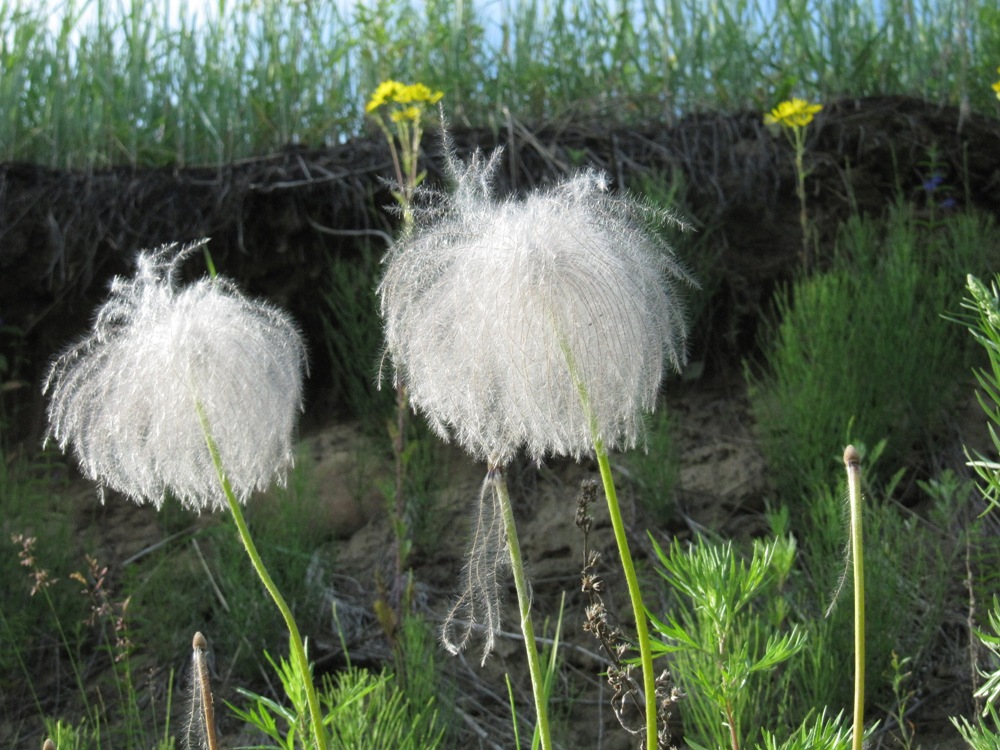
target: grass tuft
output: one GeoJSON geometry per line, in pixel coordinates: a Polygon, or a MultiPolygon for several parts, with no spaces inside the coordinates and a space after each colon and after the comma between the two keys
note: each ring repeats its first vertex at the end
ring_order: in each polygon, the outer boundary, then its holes
{"type": "Polygon", "coordinates": [[[907,4],[829,0],[751,0],[710,4],[689,0],[547,2],[519,0],[498,5],[409,0],[342,3],[219,2],[195,9],[127,0],[58,3],[11,0],[0,9],[0,57],[5,72],[0,84],[0,159],[76,168],[118,164],[219,164],[296,145],[321,146],[340,142],[365,132],[364,95],[385,79],[418,80],[448,92],[449,110],[456,124],[497,125],[505,109],[523,120],[598,116],[626,123],[709,109],[762,111],[793,93],[811,99],[905,93],[988,113],[996,111],[990,84],[1000,49],[1000,22],[988,2],[977,7],[965,0],[916,0],[907,4]]]}

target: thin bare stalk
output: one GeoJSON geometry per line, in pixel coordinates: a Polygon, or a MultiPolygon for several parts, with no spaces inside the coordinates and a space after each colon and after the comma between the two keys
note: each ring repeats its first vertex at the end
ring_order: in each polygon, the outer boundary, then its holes
{"type": "Polygon", "coordinates": [[[406,479],[406,464],[405,457],[408,402],[405,385],[399,382],[396,387],[396,416],[395,433],[393,437],[393,447],[395,470],[394,503],[394,516],[393,521],[396,540],[395,572],[393,589],[391,593],[393,606],[397,613],[397,617],[401,620],[404,613],[403,591],[406,587],[403,582],[410,537],[410,532],[407,524],[406,479]]]}
{"type": "Polygon", "coordinates": [[[551,750],[552,746],[547,711],[544,676],[541,669],[531,617],[531,594],[523,566],[515,522],[507,485],[502,467],[492,467],[488,469],[490,477],[489,481],[500,505],[518,602],[521,629],[524,639],[536,712],[536,722],[543,750],[551,750]]]}
{"type": "Polygon", "coordinates": [[[295,660],[305,683],[304,687],[309,707],[313,733],[317,750],[327,750],[327,739],[323,723],[323,718],[314,684],[311,679],[311,671],[302,639],[293,615],[291,611],[267,570],[252,538],[239,504],[226,475],[217,444],[214,439],[201,404],[197,404],[198,415],[205,433],[206,442],[229,508],[237,527],[239,535],[259,577],[284,618],[289,634],[291,658],[295,660]]]}
{"type": "Polygon", "coordinates": [[[607,453],[600,440],[596,440],[594,445],[619,554],[625,576],[635,620],[637,638],[642,668],[647,736],[646,747],[651,750],[658,747],[655,675],[653,669],[652,655],[650,647],[647,620],[638,580],[630,551],[607,453]]]}
{"type": "Polygon", "coordinates": [[[647,617],[624,526],[607,452],[599,436],[591,405],[589,392],[579,376],[579,369],[574,355],[567,342],[563,338],[562,347],[570,374],[575,384],[581,403],[590,423],[594,450],[600,472],[620,558],[625,576],[634,615],[638,645],[643,676],[644,708],[646,728],[646,748],[652,750],[658,747],[656,696],[656,683],[649,640],[647,617]]]}
{"type": "Polygon", "coordinates": [[[865,617],[862,510],[860,457],[853,445],[848,445],[844,453],[844,462],[847,470],[851,523],[850,531],[853,568],[855,614],[855,669],[854,714],[852,745],[853,750],[862,750],[864,735],[865,644],[865,617]]]}

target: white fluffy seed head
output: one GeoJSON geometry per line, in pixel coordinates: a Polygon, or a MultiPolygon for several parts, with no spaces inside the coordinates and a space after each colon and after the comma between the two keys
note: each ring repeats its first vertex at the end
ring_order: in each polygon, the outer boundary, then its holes
{"type": "Polygon", "coordinates": [[[179,249],[175,244],[139,255],[136,277],[114,279],[108,301],[99,309],[92,332],[59,356],[49,372],[42,390],[50,395],[48,435],[64,451],[70,446],[86,476],[141,503],[146,500],[159,507],[167,490],[194,510],[225,508],[225,501],[196,407],[202,407],[233,491],[242,502],[256,489],[264,489],[283,475],[291,461],[295,420],[302,406],[302,381],[307,361],[301,336],[287,315],[264,302],[249,300],[224,278],[206,279],[180,289],[176,280],[178,265],[204,241],[179,249]]]}
{"type": "Polygon", "coordinates": [[[579,457],[592,449],[595,436],[608,448],[632,448],[642,434],[642,414],[653,408],[666,361],[677,370],[684,366],[687,329],[678,281],[692,281],[654,230],[654,224],[671,218],[631,198],[609,194],[604,176],[588,170],[518,202],[494,199],[491,184],[499,153],[486,162],[478,157],[466,168],[452,166],[458,183],[455,192],[425,214],[417,213],[415,225],[389,253],[379,292],[389,354],[415,408],[424,413],[440,436],[454,438],[474,456],[504,465],[522,445],[536,461],[547,453],[579,457]],[[591,408],[583,407],[582,389],[591,408]]]}

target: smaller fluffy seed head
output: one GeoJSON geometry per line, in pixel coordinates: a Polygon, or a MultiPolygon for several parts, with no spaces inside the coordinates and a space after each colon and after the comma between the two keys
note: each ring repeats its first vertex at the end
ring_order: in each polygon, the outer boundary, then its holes
{"type": "Polygon", "coordinates": [[[167,490],[196,510],[225,508],[225,501],[198,414],[198,405],[203,410],[234,492],[241,501],[283,476],[291,460],[295,420],[302,406],[302,380],[306,365],[305,349],[297,328],[284,313],[265,303],[246,298],[225,278],[206,279],[180,289],[175,278],[179,264],[205,241],[179,249],[173,244],[139,255],[135,278],[116,278],[90,334],[61,354],[51,367],[42,390],[50,396],[47,437],[64,449],[71,447],[85,475],[140,502],[149,501],[159,507],[167,490]]]}
{"type": "Polygon", "coordinates": [[[609,193],[605,177],[589,170],[518,202],[494,200],[491,184],[499,153],[486,162],[477,157],[467,169],[453,164],[457,189],[431,209],[416,215],[416,224],[389,253],[379,292],[389,354],[415,408],[424,413],[440,436],[454,438],[474,456],[504,465],[522,445],[536,461],[547,453],[578,457],[590,451],[596,438],[609,448],[634,446],[641,434],[643,413],[653,408],[666,361],[679,370],[685,361],[686,324],[677,281],[689,279],[651,225],[666,218],[639,202],[609,193]]]}

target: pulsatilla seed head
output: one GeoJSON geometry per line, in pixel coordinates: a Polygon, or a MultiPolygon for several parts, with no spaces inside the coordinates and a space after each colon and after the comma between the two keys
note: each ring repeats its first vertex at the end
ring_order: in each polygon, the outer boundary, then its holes
{"type": "Polygon", "coordinates": [[[92,331],[53,362],[42,390],[49,395],[47,438],[64,450],[71,447],[85,475],[140,502],[148,501],[159,507],[168,490],[190,509],[224,508],[226,503],[206,440],[205,426],[211,433],[235,496],[243,502],[255,489],[264,489],[276,479],[282,480],[292,457],[292,439],[297,415],[302,405],[302,381],[306,366],[305,349],[299,331],[287,315],[268,304],[246,298],[233,283],[222,278],[206,279],[182,288],[176,279],[179,264],[205,241],[179,248],[171,244],[139,255],[135,277],[114,279],[109,298],[98,311],[92,331]]]}
{"type": "Polygon", "coordinates": [[[522,446],[537,461],[547,453],[580,458],[599,440],[608,448],[632,448],[642,435],[642,413],[653,409],[666,363],[678,370],[684,365],[687,330],[679,282],[692,282],[656,231],[656,225],[673,218],[639,201],[610,192],[604,175],[588,170],[518,201],[497,201],[491,186],[500,152],[486,160],[478,154],[467,167],[450,160],[456,190],[415,214],[415,224],[388,253],[379,294],[389,356],[413,406],[424,414],[439,436],[454,439],[477,458],[505,465],[522,446]]]}

